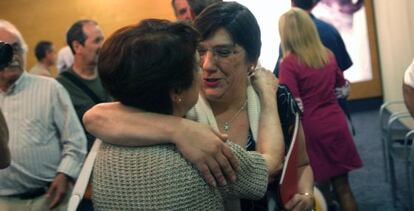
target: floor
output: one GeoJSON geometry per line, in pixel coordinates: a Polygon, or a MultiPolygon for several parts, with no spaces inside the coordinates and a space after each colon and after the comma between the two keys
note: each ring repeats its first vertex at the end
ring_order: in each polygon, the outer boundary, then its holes
{"type": "Polygon", "coordinates": [[[356,112],[355,111],[351,114],[356,133],[354,139],[361,157],[364,163],[364,167],[350,173],[350,180],[353,191],[358,203],[359,210],[364,211],[374,211],[378,210],[395,211],[404,211],[409,209],[408,189],[406,183],[406,179],[404,166],[400,162],[396,164],[398,182],[397,183],[398,191],[397,200],[393,203],[390,184],[386,181],[384,167],[384,162],[382,153],[381,136],[379,121],[378,109],[372,109],[356,112]]]}

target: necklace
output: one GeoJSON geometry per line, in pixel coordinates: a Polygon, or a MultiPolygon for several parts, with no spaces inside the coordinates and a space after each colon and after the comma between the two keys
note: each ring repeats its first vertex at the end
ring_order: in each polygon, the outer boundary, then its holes
{"type": "Polygon", "coordinates": [[[241,112],[245,107],[247,104],[247,99],[242,106],[240,108],[233,116],[230,120],[231,121],[225,122],[224,123],[223,129],[226,133],[227,132],[230,130],[231,124],[241,112]]]}

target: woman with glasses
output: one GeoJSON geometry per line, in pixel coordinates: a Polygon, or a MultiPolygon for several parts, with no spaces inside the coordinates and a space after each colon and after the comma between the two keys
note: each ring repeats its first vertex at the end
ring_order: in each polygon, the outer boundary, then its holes
{"type": "MultiPolygon", "coordinates": [[[[219,188],[211,188],[200,176],[196,168],[184,159],[173,144],[161,144],[143,147],[122,147],[103,143],[98,154],[93,175],[93,197],[94,205],[97,210],[224,210],[224,197],[245,198],[256,199],[261,197],[265,194],[268,180],[268,174],[274,174],[275,170],[273,162],[277,156],[269,153],[248,152],[238,145],[228,141],[227,143],[239,162],[238,180],[219,188]]],[[[129,26],[122,28],[113,34],[103,45],[98,64],[101,80],[108,91],[126,108],[135,112],[143,111],[159,113],[181,119],[197,102],[199,95],[201,79],[198,65],[199,59],[196,49],[198,38],[197,31],[185,23],[173,23],[165,20],[148,19],[135,26],[129,26]],[[177,49],[181,54],[176,54],[177,49]]],[[[259,132],[261,136],[265,137],[273,134],[273,129],[267,129],[259,132]]],[[[277,111],[273,105],[266,114],[271,115],[277,111]]],[[[264,123],[273,123],[264,119],[264,123]]],[[[197,138],[192,141],[197,142],[197,138]]]]}
{"type": "MultiPolygon", "coordinates": [[[[259,26],[254,16],[246,7],[234,2],[222,2],[208,7],[195,21],[195,27],[201,32],[201,41],[197,49],[200,55],[200,65],[202,69],[201,96],[195,106],[185,117],[210,125],[215,131],[226,134],[229,139],[248,150],[255,150],[261,153],[275,155],[271,169],[278,173],[282,166],[284,149],[283,134],[280,125],[278,111],[269,111],[270,107],[285,111],[279,115],[288,115],[287,111],[295,106],[278,108],[276,100],[276,85],[273,81],[274,77],[270,72],[256,70],[257,63],[261,46],[259,26]],[[260,134],[268,129],[272,132],[265,137],[260,134]],[[253,77],[248,76],[254,73],[253,77]]],[[[147,131],[156,131],[157,138],[171,140],[185,157],[195,164],[209,183],[214,185],[210,178],[214,177],[220,186],[238,180],[232,176],[231,169],[224,168],[233,161],[228,153],[221,153],[223,148],[219,148],[218,153],[212,153],[213,160],[208,159],[203,166],[198,164],[199,159],[192,159],[194,154],[203,154],[210,150],[209,145],[216,142],[202,142],[196,147],[194,142],[187,141],[203,135],[199,126],[163,116],[150,114],[133,114],[123,107],[105,104],[96,107],[88,112],[84,118],[87,128],[94,134],[113,144],[122,145],[142,146],[156,143],[155,138],[147,131]],[[121,121],[125,123],[110,127],[106,127],[121,121]],[[135,138],[146,140],[138,143],[135,138]]],[[[302,139],[301,139],[298,193],[284,207],[289,210],[303,210],[310,209],[313,205],[313,178],[302,139]]],[[[226,206],[227,210],[267,210],[269,201],[265,198],[259,201],[240,201],[236,198],[226,198],[226,206]]],[[[276,173],[269,178],[274,181],[276,173]]]]}

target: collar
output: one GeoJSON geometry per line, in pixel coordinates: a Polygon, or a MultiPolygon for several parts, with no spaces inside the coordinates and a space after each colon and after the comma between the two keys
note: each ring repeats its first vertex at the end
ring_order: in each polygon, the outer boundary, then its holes
{"type": "Polygon", "coordinates": [[[13,83],[5,93],[8,94],[10,94],[18,91],[23,89],[24,87],[25,81],[26,81],[28,76],[27,75],[26,71],[23,71],[23,72],[19,78],[13,83]]]}
{"type": "Polygon", "coordinates": [[[309,13],[309,14],[311,18],[312,19],[316,19],[316,17],[311,13],[309,13]]]}

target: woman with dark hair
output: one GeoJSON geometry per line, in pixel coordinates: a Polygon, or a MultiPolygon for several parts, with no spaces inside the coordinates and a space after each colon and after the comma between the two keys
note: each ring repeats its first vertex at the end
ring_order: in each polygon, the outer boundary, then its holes
{"type": "Polygon", "coordinates": [[[363,165],[357,151],[348,127],[345,116],[336,99],[334,89],[346,85],[342,72],[337,64],[333,53],[322,44],[315,26],[307,13],[303,9],[293,8],[281,16],[279,23],[279,29],[283,54],[283,59],[280,65],[280,82],[287,85],[292,90],[292,94],[302,107],[303,113],[303,126],[306,138],[306,144],[312,168],[314,170],[315,180],[323,186],[331,182],[338,197],[342,210],[357,210],[357,206],[348,181],[348,172],[363,165]]]}
{"type": "MultiPolygon", "coordinates": [[[[211,188],[202,178],[195,167],[185,160],[173,144],[168,144],[167,140],[158,140],[158,145],[142,147],[122,147],[103,143],[98,154],[93,175],[93,200],[96,210],[225,210],[224,197],[256,199],[262,197],[265,193],[269,174],[274,174],[276,170],[274,166],[275,155],[271,154],[251,152],[246,151],[236,144],[226,141],[240,163],[236,182],[219,188],[211,188]]],[[[149,19],[143,21],[137,25],[124,27],[115,32],[104,44],[101,50],[98,65],[99,73],[104,86],[114,98],[130,112],[135,113],[142,111],[151,112],[182,118],[196,103],[198,99],[201,80],[198,64],[199,60],[196,48],[198,41],[198,33],[191,26],[184,23],[174,23],[164,20],[149,19]]],[[[270,132],[264,130],[259,133],[266,138],[270,132]]],[[[136,142],[143,141],[137,138],[136,142]]],[[[197,138],[192,141],[197,142],[197,138]]]]}
{"type": "MultiPolygon", "coordinates": [[[[196,106],[185,116],[209,125],[216,131],[227,134],[228,138],[245,149],[273,155],[273,162],[272,169],[280,170],[282,166],[284,148],[283,135],[279,119],[279,112],[282,117],[282,123],[285,132],[292,122],[291,114],[295,112],[296,104],[290,98],[290,94],[284,87],[278,90],[280,96],[276,102],[277,84],[273,83],[274,77],[270,71],[256,70],[256,66],[261,49],[260,30],[254,15],[246,7],[234,2],[223,2],[212,5],[204,10],[195,21],[195,25],[202,35],[198,50],[202,72],[202,88],[201,95],[196,106]],[[263,136],[263,131],[267,131],[268,136],[263,136]]],[[[196,139],[201,134],[199,126],[195,125],[183,124],[183,120],[175,120],[166,116],[143,114],[131,114],[125,107],[108,104],[102,104],[89,111],[84,118],[87,127],[90,132],[113,144],[120,145],[141,146],[156,143],[156,138],[172,140],[187,159],[194,163],[209,183],[214,185],[213,175],[217,182],[221,185],[234,181],[231,172],[226,167],[231,160],[227,153],[222,153],[222,147],[209,159],[203,164],[202,159],[193,159],[192,154],[205,153],[211,144],[215,146],[216,142],[209,140],[205,144],[195,147],[195,143],[187,140],[196,139]],[[120,121],[124,122],[109,128],[108,125],[120,121]],[[146,131],[155,131],[156,137],[146,131]],[[140,137],[141,142],[133,140],[140,137]]],[[[313,206],[313,180],[312,173],[304,146],[303,134],[300,130],[300,158],[298,170],[298,192],[284,207],[289,210],[307,210],[313,206]]],[[[265,197],[259,201],[249,201],[243,200],[241,204],[237,198],[226,198],[226,206],[227,210],[267,210],[268,202],[265,197]]],[[[271,180],[275,180],[275,174],[271,174],[271,180]]]]}

